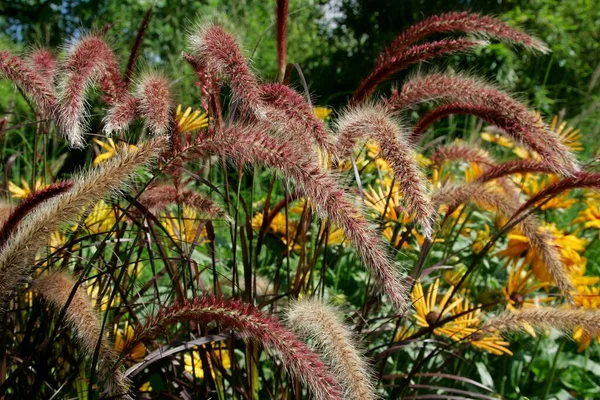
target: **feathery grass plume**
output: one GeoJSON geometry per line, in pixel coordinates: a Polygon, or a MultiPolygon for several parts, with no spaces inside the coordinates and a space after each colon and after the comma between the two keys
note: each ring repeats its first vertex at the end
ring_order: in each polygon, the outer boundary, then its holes
{"type": "Polygon", "coordinates": [[[151,6],[146,12],[137,32],[136,37],[131,50],[126,69],[123,79],[126,91],[131,83],[134,70],[136,64],[146,31],[147,31],[152,16],[153,10],[153,6],[151,6]]]}
{"type": "Polygon", "coordinates": [[[54,112],[57,102],[51,82],[36,70],[31,68],[26,62],[19,57],[7,51],[0,51],[0,76],[10,80],[20,88],[26,95],[30,97],[38,108],[41,114],[47,116],[54,112]]]}
{"type": "Polygon", "coordinates": [[[295,302],[290,306],[286,313],[287,325],[302,338],[311,339],[343,390],[343,398],[350,400],[374,400],[378,398],[372,383],[373,374],[354,334],[338,315],[340,311],[316,299],[308,299],[295,302]]]}
{"type": "MultiPolygon", "coordinates": [[[[471,201],[488,205],[495,209],[507,218],[513,217],[519,208],[518,204],[514,199],[480,182],[476,181],[458,186],[454,185],[448,185],[438,190],[434,195],[434,204],[446,204],[449,208],[448,214],[461,204],[471,201]]],[[[540,258],[548,271],[553,278],[556,285],[570,303],[574,300],[571,294],[575,289],[573,283],[563,267],[559,254],[553,243],[553,239],[547,231],[541,230],[534,217],[530,216],[519,223],[520,228],[529,241],[531,247],[537,250],[540,258]]]]}
{"type": "Polygon", "coordinates": [[[389,162],[394,172],[394,176],[399,183],[403,194],[403,198],[409,210],[421,226],[426,237],[432,236],[435,211],[429,197],[424,178],[418,168],[415,152],[407,140],[407,136],[400,126],[391,116],[386,107],[380,104],[365,104],[348,109],[336,122],[338,135],[338,154],[340,158],[348,157],[358,141],[364,138],[374,138],[380,146],[381,150],[380,156],[389,162]]]}
{"type": "Polygon", "coordinates": [[[516,312],[505,312],[485,322],[481,329],[486,332],[497,331],[505,332],[512,331],[524,331],[523,326],[527,324],[541,330],[554,328],[564,332],[569,331],[577,327],[581,327],[590,335],[596,335],[600,334],[600,310],[594,309],[570,309],[543,307],[534,307],[520,310],[516,312]]]}
{"type": "Polygon", "coordinates": [[[73,187],[73,181],[65,181],[63,182],[55,183],[41,190],[32,193],[22,201],[13,209],[7,219],[2,223],[2,227],[0,229],[0,249],[11,233],[15,231],[22,220],[34,209],[45,201],[61,194],[73,187]]]}
{"type": "Polygon", "coordinates": [[[84,146],[84,133],[87,115],[85,93],[89,87],[98,83],[103,94],[104,101],[110,105],[117,103],[126,92],[120,75],[119,66],[114,54],[108,46],[99,36],[89,35],[76,42],[69,50],[69,54],[60,67],[62,72],[62,79],[59,85],[59,96],[60,102],[58,110],[58,124],[72,147],[80,148],[84,146]]]}
{"type": "Polygon", "coordinates": [[[126,180],[134,174],[137,168],[146,164],[165,146],[166,138],[156,138],[143,143],[134,150],[124,149],[114,157],[74,179],[73,187],[64,193],[47,200],[24,218],[15,232],[11,234],[0,252],[0,313],[4,311],[6,302],[14,291],[29,278],[33,270],[35,255],[39,248],[46,244],[51,233],[59,229],[63,224],[75,222],[81,214],[82,210],[121,187],[126,180]]]}
{"type": "Polygon", "coordinates": [[[137,87],[136,96],[140,116],[143,117],[151,132],[156,135],[163,135],[167,133],[172,121],[172,105],[171,96],[169,90],[170,83],[167,78],[162,75],[155,73],[151,73],[142,77],[137,87]]]}
{"type": "MultiPolygon", "coordinates": [[[[102,338],[102,325],[97,312],[93,307],[91,300],[86,292],[82,287],[78,287],[65,312],[66,321],[76,335],[84,352],[89,356],[93,355],[99,340],[101,340],[99,351],[99,360],[98,364],[99,382],[104,384],[104,388],[107,395],[119,398],[130,398],[127,394],[129,390],[129,382],[120,369],[115,367],[120,357],[114,352],[112,343],[106,338],[102,338]]],[[[77,282],[72,276],[64,272],[52,272],[37,278],[32,285],[58,313],[66,305],[77,282]]]]}
{"type": "Polygon", "coordinates": [[[288,0],[277,0],[276,11],[276,24],[275,29],[276,33],[277,51],[278,79],[280,82],[285,74],[286,62],[287,27],[288,0]]]}
{"type": "Polygon", "coordinates": [[[400,112],[407,108],[424,101],[439,101],[449,103],[460,103],[464,105],[463,113],[474,115],[488,122],[501,128],[509,135],[524,146],[536,152],[561,175],[569,175],[579,170],[575,157],[562,142],[557,134],[546,127],[542,120],[526,107],[505,93],[492,86],[472,77],[457,75],[432,74],[424,76],[418,76],[408,81],[404,84],[400,93],[395,91],[388,101],[389,106],[396,112],[400,112]]]}
{"type": "Polygon", "coordinates": [[[278,170],[286,178],[295,183],[297,192],[308,198],[316,207],[321,216],[329,218],[337,224],[354,244],[363,261],[374,275],[399,312],[404,312],[410,304],[407,298],[408,289],[407,282],[387,253],[383,243],[375,230],[371,227],[361,211],[354,203],[350,195],[339,185],[337,177],[328,170],[322,169],[317,158],[311,153],[306,152],[291,142],[282,142],[264,132],[264,128],[260,126],[243,127],[239,126],[232,126],[210,137],[206,137],[197,145],[196,152],[202,157],[211,152],[229,159],[240,165],[261,165],[278,170]]]}
{"type": "Polygon", "coordinates": [[[184,204],[194,208],[204,215],[214,218],[221,218],[226,217],[224,210],[216,203],[200,194],[193,191],[184,189],[178,191],[175,187],[168,185],[157,185],[146,189],[140,196],[139,200],[146,208],[154,210],[162,210],[171,204],[184,204]]]}
{"type": "Polygon", "coordinates": [[[293,377],[299,378],[310,390],[315,398],[320,400],[331,399],[342,399],[341,389],[319,356],[314,353],[290,331],[281,325],[276,318],[263,313],[251,304],[235,300],[228,300],[214,296],[204,296],[173,303],[162,309],[155,315],[149,318],[142,327],[138,328],[133,344],[156,337],[169,325],[185,321],[197,321],[206,323],[214,321],[222,326],[226,326],[257,341],[268,351],[274,350],[278,353],[282,363],[293,377]]]}
{"type": "Polygon", "coordinates": [[[335,148],[334,140],[321,121],[316,118],[312,109],[300,94],[288,86],[283,84],[276,83],[260,84],[261,97],[265,103],[270,108],[267,114],[271,122],[285,132],[291,133],[290,140],[306,140],[312,138],[318,146],[327,151],[331,154],[335,154],[335,148]]]}
{"type": "Polygon", "coordinates": [[[246,62],[235,38],[218,25],[208,25],[200,28],[198,33],[191,35],[190,40],[193,53],[205,63],[208,74],[225,77],[228,81],[232,91],[235,96],[244,102],[246,106],[254,112],[258,118],[263,119],[265,112],[264,107],[260,98],[259,86],[255,77],[246,62]]]}
{"type": "Polygon", "coordinates": [[[517,213],[521,213],[528,208],[533,206],[538,203],[556,196],[565,191],[577,188],[589,188],[600,189],[600,173],[591,173],[583,171],[575,173],[573,176],[566,177],[549,184],[533,196],[518,209],[517,213]]]}
{"type": "Polygon", "coordinates": [[[27,60],[33,69],[45,79],[49,81],[51,87],[56,67],[56,59],[53,53],[47,49],[41,48],[37,48],[27,55],[27,60]]]}
{"type": "Polygon", "coordinates": [[[122,98],[109,108],[103,120],[104,123],[103,132],[108,135],[114,132],[121,132],[128,128],[135,118],[137,111],[137,101],[135,97],[127,93],[122,98]]]}
{"type": "Polygon", "coordinates": [[[494,164],[494,160],[490,156],[487,151],[480,148],[463,143],[454,142],[448,145],[436,148],[430,157],[434,164],[440,166],[446,161],[458,161],[473,162],[479,164],[489,165],[490,166],[494,164]]]}
{"type": "Polygon", "coordinates": [[[537,173],[552,173],[555,171],[546,162],[530,159],[520,159],[518,160],[513,160],[492,166],[486,169],[476,180],[480,182],[485,182],[514,174],[537,173]]]}
{"type": "MultiPolygon", "coordinates": [[[[489,16],[483,16],[475,13],[461,12],[451,12],[432,16],[410,27],[396,38],[389,46],[389,52],[394,53],[399,51],[431,34],[442,33],[459,32],[471,33],[503,41],[514,44],[520,44],[530,49],[545,53],[549,51],[547,47],[542,41],[508,25],[496,18],[489,16]]],[[[389,53],[383,53],[382,58],[390,57],[389,53]]]]}
{"type": "Polygon", "coordinates": [[[361,82],[358,88],[353,95],[352,101],[354,104],[360,103],[370,97],[374,90],[383,82],[396,73],[415,63],[433,58],[464,51],[473,47],[485,45],[485,41],[472,40],[468,39],[446,39],[438,41],[416,45],[406,49],[398,53],[391,54],[375,66],[374,70],[361,82]]]}

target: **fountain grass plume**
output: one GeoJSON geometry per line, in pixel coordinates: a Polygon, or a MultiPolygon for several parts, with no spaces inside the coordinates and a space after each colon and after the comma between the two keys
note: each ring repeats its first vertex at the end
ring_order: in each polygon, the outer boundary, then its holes
{"type": "Polygon", "coordinates": [[[292,303],[286,313],[287,325],[300,336],[311,341],[322,356],[338,382],[343,389],[343,398],[350,400],[374,400],[378,398],[372,382],[374,375],[359,345],[358,339],[352,330],[341,320],[339,310],[316,299],[305,299],[292,303]]]}
{"type": "Polygon", "coordinates": [[[403,198],[407,205],[409,212],[413,214],[416,220],[421,226],[426,237],[431,238],[435,214],[427,189],[423,175],[418,167],[416,153],[408,142],[406,133],[390,114],[384,105],[374,103],[352,107],[345,111],[336,122],[338,141],[338,156],[343,159],[350,156],[359,139],[372,138],[378,143],[381,149],[380,156],[389,162],[394,173],[394,177],[399,183],[403,194],[403,198]]]}
{"type": "Polygon", "coordinates": [[[579,170],[575,157],[562,142],[558,134],[548,129],[541,119],[525,106],[502,91],[473,77],[457,75],[430,74],[423,76],[417,76],[404,84],[400,92],[394,91],[387,103],[393,111],[400,112],[424,101],[434,101],[448,103],[461,103],[457,108],[463,113],[474,115],[500,128],[513,139],[535,152],[553,168],[557,174],[570,175],[579,170]]]}
{"type": "Polygon", "coordinates": [[[119,65],[113,52],[101,37],[94,35],[88,35],[77,41],[69,48],[67,58],[61,63],[60,70],[58,120],[59,127],[72,147],[80,148],[84,146],[84,134],[88,112],[86,105],[85,95],[88,88],[98,83],[105,102],[111,105],[115,104],[125,95],[126,91],[120,75],[119,65]]]}
{"type": "Polygon", "coordinates": [[[133,345],[154,338],[160,334],[170,325],[186,321],[193,321],[207,323],[216,322],[221,326],[230,328],[242,335],[250,338],[260,343],[265,350],[277,353],[282,364],[292,376],[302,381],[309,389],[314,398],[320,400],[333,399],[343,399],[341,388],[319,356],[314,353],[293,333],[281,325],[277,319],[263,313],[251,304],[235,300],[228,300],[214,296],[204,296],[173,303],[163,308],[156,314],[148,318],[144,325],[136,329],[136,336],[129,344],[133,345]]]}
{"type": "Polygon", "coordinates": [[[51,272],[36,279],[32,286],[57,312],[63,309],[67,303],[71,299],[68,306],[65,310],[65,319],[77,337],[81,348],[87,356],[92,356],[100,339],[98,370],[100,381],[107,395],[116,398],[130,398],[127,394],[129,390],[129,382],[117,365],[119,357],[113,349],[113,345],[107,338],[103,338],[102,325],[97,311],[93,308],[91,299],[80,285],[71,298],[71,294],[77,283],[73,277],[64,272],[51,272]]]}
{"type": "Polygon", "coordinates": [[[24,94],[30,98],[43,116],[51,116],[56,107],[57,100],[51,82],[41,73],[19,57],[7,51],[0,51],[0,78],[3,77],[11,81],[21,89],[24,94]]]}

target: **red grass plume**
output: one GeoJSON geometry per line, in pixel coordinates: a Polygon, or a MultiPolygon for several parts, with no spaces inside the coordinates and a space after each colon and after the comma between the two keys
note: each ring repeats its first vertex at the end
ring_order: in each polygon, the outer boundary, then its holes
{"type": "Polygon", "coordinates": [[[161,333],[167,326],[186,321],[196,321],[205,323],[216,322],[221,326],[229,327],[237,332],[258,342],[268,351],[275,351],[279,356],[283,365],[293,377],[300,379],[310,390],[314,398],[322,400],[329,399],[342,399],[341,389],[321,359],[308,348],[297,336],[281,325],[277,319],[263,313],[252,305],[236,300],[228,300],[213,296],[205,296],[174,303],[162,309],[155,315],[149,318],[142,327],[135,330],[139,333],[131,343],[136,344],[143,340],[153,339],[161,333]]]}
{"type": "Polygon", "coordinates": [[[269,106],[267,115],[269,120],[278,128],[292,140],[298,140],[306,143],[310,143],[310,139],[314,140],[317,145],[331,154],[335,154],[335,147],[334,140],[321,121],[316,118],[311,107],[298,92],[286,85],[277,83],[261,84],[260,87],[261,97],[265,104],[269,106]]]}
{"type": "Polygon", "coordinates": [[[465,143],[455,142],[448,145],[436,148],[430,157],[434,164],[440,166],[446,161],[458,161],[473,162],[478,164],[489,165],[494,164],[494,160],[490,156],[487,151],[477,147],[471,146],[465,143]]]}
{"type": "Polygon", "coordinates": [[[19,224],[26,216],[29,213],[42,203],[70,189],[73,185],[73,181],[63,181],[65,182],[56,183],[36,192],[32,193],[17,205],[11,212],[7,219],[4,221],[0,230],[0,247],[2,246],[12,232],[16,230],[19,224]]]}
{"type": "Polygon", "coordinates": [[[277,53],[278,76],[278,80],[281,81],[285,73],[286,63],[287,26],[288,0],[277,0],[276,13],[276,24],[275,29],[276,33],[277,53]]]}
{"type": "Polygon", "coordinates": [[[559,136],[554,132],[548,129],[541,119],[523,105],[502,91],[475,78],[458,75],[431,74],[414,78],[405,83],[400,93],[394,92],[389,100],[389,105],[395,112],[400,112],[409,107],[425,101],[434,101],[461,104],[457,108],[463,113],[477,116],[501,128],[510,136],[524,146],[536,152],[558,173],[564,175],[572,174],[579,169],[574,156],[562,142],[559,136]]]}
{"type": "Polygon", "coordinates": [[[152,73],[143,76],[137,86],[136,97],[140,116],[144,118],[149,130],[156,135],[163,135],[167,133],[172,124],[172,120],[173,116],[171,95],[169,89],[170,83],[166,77],[157,73],[152,73]]]}
{"type": "Polygon", "coordinates": [[[409,210],[421,226],[426,237],[431,237],[433,230],[433,224],[435,216],[435,211],[429,198],[424,178],[417,165],[416,154],[407,140],[407,136],[400,126],[391,116],[384,106],[377,104],[359,106],[348,109],[336,123],[338,135],[338,154],[341,159],[349,156],[358,141],[365,138],[372,138],[380,145],[381,151],[380,156],[389,162],[394,172],[394,177],[399,183],[403,194],[403,198],[407,205],[409,210]]]}
{"type": "Polygon", "coordinates": [[[45,116],[51,115],[55,108],[57,102],[52,85],[52,82],[29,65],[19,57],[7,51],[0,51],[0,77],[6,78],[14,83],[22,90],[24,94],[30,98],[38,108],[41,114],[45,116]]]}
{"type": "Polygon", "coordinates": [[[85,37],[77,42],[70,48],[68,58],[61,64],[62,79],[59,85],[60,91],[59,95],[60,101],[58,112],[58,124],[71,146],[79,148],[84,146],[84,135],[87,113],[85,99],[85,95],[87,88],[98,83],[103,95],[104,101],[111,105],[117,103],[126,92],[120,75],[119,66],[114,54],[105,42],[99,36],[91,35],[85,37]]]}
{"type": "Polygon", "coordinates": [[[36,72],[42,76],[42,78],[47,80],[51,86],[53,80],[56,68],[56,59],[53,53],[47,49],[41,48],[37,48],[30,53],[27,57],[27,60],[31,66],[36,72]]]}
{"type": "MultiPolygon", "coordinates": [[[[391,52],[397,52],[418,41],[427,36],[438,33],[462,32],[470,33],[492,38],[510,43],[522,45],[530,49],[545,53],[549,51],[545,44],[542,41],[508,25],[496,18],[489,16],[483,16],[475,13],[461,12],[452,12],[432,16],[412,26],[400,35],[390,44],[389,48],[391,52]]],[[[389,55],[385,52],[382,58],[389,55]]]]}
{"type": "Polygon", "coordinates": [[[300,194],[309,198],[316,207],[321,216],[328,217],[344,230],[346,236],[354,243],[363,261],[374,275],[399,312],[405,311],[409,305],[407,298],[407,282],[389,256],[378,234],[369,224],[351,197],[339,184],[339,179],[329,171],[321,168],[318,159],[313,155],[296,146],[291,142],[282,142],[263,132],[265,128],[261,126],[242,127],[234,126],[211,137],[206,137],[198,146],[196,150],[202,158],[209,153],[215,153],[231,160],[240,165],[261,165],[278,170],[285,178],[291,180],[300,194]]]}
{"type": "Polygon", "coordinates": [[[63,272],[53,272],[39,278],[34,282],[33,286],[51,305],[56,311],[61,311],[69,303],[65,311],[65,317],[68,324],[75,333],[80,343],[81,349],[89,356],[93,355],[100,340],[98,369],[100,381],[104,386],[107,395],[122,398],[128,398],[129,384],[124,375],[117,365],[119,359],[118,355],[114,352],[112,343],[102,335],[102,325],[97,312],[92,306],[91,300],[83,288],[78,286],[72,297],[70,296],[77,284],[76,280],[71,276],[63,272]]]}
{"type": "Polygon", "coordinates": [[[227,79],[235,97],[239,99],[261,119],[265,117],[265,111],[261,100],[258,82],[247,64],[245,59],[235,38],[218,25],[209,25],[200,28],[198,33],[191,35],[190,41],[193,52],[205,65],[209,74],[223,77],[227,79]]]}
{"type": "Polygon", "coordinates": [[[138,199],[146,208],[153,210],[164,210],[168,205],[175,204],[183,204],[198,210],[200,213],[212,218],[222,218],[227,216],[221,207],[213,201],[194,191],[185,189],[180,190],[170,185],[158,185],[145,189],[138,199]]]}
{"type": "MultiPolygon", "coordinates": [[[[473,47],[483,45],[487,42],[465,39],[447,39],[413,46],[397,53],[391,53],[380,61],[375,67],[368,77],[363,80],[354,94],[352,99],[353,103],[359,103],[367,99],[380,84],[389,78],[394,74],[404,69],[413,64],[433,58],[464,51],[473,47]]],[[[386,54],[389,49],[383,52],[386,54]]]]}

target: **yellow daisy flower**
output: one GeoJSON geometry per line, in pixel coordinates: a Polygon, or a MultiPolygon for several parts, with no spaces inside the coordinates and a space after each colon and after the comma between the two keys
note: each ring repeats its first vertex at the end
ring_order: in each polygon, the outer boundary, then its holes
{"type": "Polygon", "coordinates": [[[313,107],[313,112],[316,117],[317,118],[323,121],[327,119],[332,113],[333,111],[331,108],[327,107],[313,107]]]}
{"type": "MultiPolygon", "coordinates": [[[[456,298],[451,304],[447,304],[452,291],[451,289],[447,290],[442,299],[438,302],[439,279],[436,279],[434,283],[429,286],[426,296],[420,280],[416,282],[411,295],[414,306],[416,311],[413,315],[418,326],[425,327],[429,327],[436,326],[438,322],[450,316],[453,309],[459,306],[464,301],[460,298],[456,298]]],[[[457,330],[454,321],[449,328],[445,325],[437,327],[432,331],[436,335],[443,335],[456,338],[457,330]]]]}
{"type": "MultiPolygon", "coordinates": [[[[214,379],[218,370],[212,367],[212,363],[216,361],[220,364],[223,369],[231,369],[231,362],[226,345],[222,344],[212,345],[212,353],[206,357],[208,357],[210,371],[214,379]]],[[[194,350],[189,353],[184,354],[184,367],[186,372],[199,379],[204,379],[204,370],[200,354],[198,350],[194,350]]]]}
{"type": "Polygon", "coordinates": [[[550,129],[551,130],[558,134],[562,141],[571,151],[576,152],[582,151],[583,147],[580,141],[582,135],[579,129],[576,129],[568,125],[566,121],[564,121],[559,124],[559,117],[555,115],[551,120],[550,129]]]}
{"type": "Polygon", "coordinates": [[[495,133],[487,131],[481,133],[480,136],[483,140],[492,143],[497,144],[503,147],[508,148],[513,148],[514,145],[512,141],[505,136],[498,133],[495,133]]]}
{"type": "MultiPolygon", "coordinates": [[[[135,333],[134,329],[130,326],[128,322],[125,322],[124,330],[118,329],[118,324],[115,324],[114,329],[114,348],[116,352],[120,355],[128,346],[130,342],[134,337],[135,333]]],[[[145,347],[142,343],[138,343],[131,349],[126,357],[135,362],[138,362],[144,358],[146,351],[145,347]]]]}
{"type": "Polygon", "coordinates": [[[180,133],[183,133],[193,131],[204,128],[208,126],[209,122],[208,114],[200,111],[196,110],[192,112],[192,108],[188,107],[183,113],[182,110],[182,105],[178,104],[176,111],[176,121],[178,125],[178,129],[180,133]]]}
{"type": "Polygon", "coordinates": [[[101,148],[106,151],[95,157],[93,161],[93,165],[97,165],[111,158],[117,154],[120,149],[127,147],[131,150],[135,150],[136,146],[129,144],[123,143],[115,144],[112,138],[108,138],[107,142],[103,142],[95,138],[92,140],[101,148]]]}
{"type": "Polygon", "coordinates": [[[28,197],[32,192],[37,191],[43,189],[48,186],[42,183],[41,178],[37,178],[35,184],[33,191],[25,179],[21,179],[21,187],[12,182],[8,182],[8,188],[13,198],[20,198],[22,199],[28,197]]]}
{"type": "Polygon", "coordinates": [[[577,218],[572,221],[575,223],[580,222],[584,223],[584,228],[600,229],[600,209],[599,205],[595,202],[589,202],[586,208],[580,212],[577,218]]]}
{"type": "Polygon", "coordinates": [[[175,242],[191,244],[194,243],[202,243],[207,234],[203,223],[196,209],[188,206],[183,206],[181,217],[168,211],[164,213],[162,219],[164,227],[168,234],[175,242]]]}

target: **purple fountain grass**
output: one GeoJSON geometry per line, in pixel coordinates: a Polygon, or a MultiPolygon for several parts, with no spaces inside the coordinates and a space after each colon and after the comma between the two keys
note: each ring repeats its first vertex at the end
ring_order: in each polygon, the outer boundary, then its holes
{"type": "Polygon", "coordinates": [[[58,112],[58,119],[57,123],[72,147],[80,148],[84,146],[84,135],[87,113],[85,99],[86,89],[97,82],[103,94],[104,101],[111,105],[117,103],[125,95],[126,91],[120,75],[119,66],[114,54],[108,46],[99,36],[89,35],[76,42],[69,50],[69,54],[61,66],[61,81],[59,85],[59,96],[60,102],[58,112]]]}
{"type": "Polygon", "coordinates": [[[374,376],[359,344],[359,340],[349,326],[345,324],[340,316],[340,311],[335,308],[315,299],[308,299],[293,303],[287,311],[286,316],[288,326],[302,337],[310,340],[322,355],[325,361],[343,390],[343,398],[349,400],[374,400],[378,398],[372,380],[374,376]]]}
{"type": "Polygon", "coordinates": [[[336,150],[334,140],[321,121],[316,118],[311,107],[300,94],[286,85],[277,83],[268,83],[259,86],[261,97],[268,107],[267,115],[270,122],[277,127],[292,140],[298,140],[309,143],[311,138],[315,141],[317,145],[331,154],[335,154],[336,150]]]}
{"type": "Polygon", "coordinates": [[[282,81],[285,73],[286,65],[286,56],[287,34],[287,24],[288,4],[288,0],[277,0],[276,11],[276,19],[275,32],[277,47],[278,81],[282,81]]]}
{"type": "Polygon", "coordinates": [[[35,266],[34,259],[38,249],[46,244],[51,233],[59,229],[63,224],[76,222],[83,210],[119,188],[135,173],[136,169],[150,162],[166,145],[166,139],[162,137],[144,142],[134,150],[124,149],[114,157],[74,179],[73,187],[69,190],[47,200],[26,216],[18,226],[16,231],[11,233],[0,252],[0,313],[4,312],[7,299],[23,283],[28,279],[33,272],[35,266]]]}
{"type": "Polygon", "coordinates": [[[358,141],[365,138],[372,138],[380,145],[381,151],[380,156],[389,162],[394,173],[394,177],[399,183],[403,194],[403,198],[409,210],[421,226],[426,237],[432,236],[435,211],[431,203],[423,175],[419,170],[416,158],[416,154],[407,140],[407,135],[393,118],[384,106],[380,104],[367,104],[349,108],[336,122],[338,137],[338,157],[343,158],[349,157],[353,149],[358,141]]]}
{"type": "Polygon", "coordinates": [[[591,173],[583,171],[575,173],[573,176],[566,177],[546,185],[543,189],[531,197],[521,206],[517,212],[518,215],[528,208],[543,201],[556,196],[565,191],[580,188],[585,188],[600,189],[600,173],[591,173]]]}
{"type": "Polygon", "coordinates": [[[167,133],[173,122],[172,101],[169,89],[170,83],[168,79],[162,75],[157,73],[150,73],[143,76],[137,86],[136,97],[140,116],[144,118],[149,130],[156,135],[163,135],[167,133]]]}
{"type": "Polygon", "coordinates": [[[263,132],[268,129],[263,126],[253,126],[247,127],[233,126],[204,139],[196,148],[196,153],[203,158],[209,153],[215,153],[231,160],[240,165],[261,165],[278,170],[283,176],[296,184],[296,189],[300,194],[309,198],[322,216],[330,218],[343,229],[346,236],[354,243],[363,261],[374,275],[399,312],[404,312],[409,306],[407,295],[408,289],[406,280],[401,274],[385,250],[384,244],[345,190],[339,184],[338,178],[329,171],[321,168],[318,159],[313,155],[299,148],[292,142],[282,142],[263,132]]]}
{"type": "Polygon", "coordinates": [[[48,80],[51,87],[53,81],[56,68],[56,58],[54,54],[50,51],[46,49],[42,48],[36,48],[29,54],[26,59],[33,69],[44,79],[48,80]]]}
{"type": "Polygon", "coordinates": [[[125,94],[121,99],[109,108],[103,120],[104,123],[103,132],[108,135],[114,132],[118,133],[127,129],[137,116],[137,101],[135,97],[129,94],[125,94]]]}
{"type": "Polygon", "coordinates": [[[209,25],[200,28],[198,33],[191,35],[190,40],[193,54],[203,61],[209,73],[213,75],[225,77],[228,81],[234,96],[242,101],[248,108],[252,110],[259,119],[263,119],[265,115],[264,107],[260,98],[260,92],[258,82],[248,66],[235,38],[218,25],[209,25]]]}
{"type": "Polygon", "coordinates": [[[508,311],[486,321],[482,327],[482,331],[487,332],[491,332],[498,331],[502,332],[517,331],[524,331],[524,325],[528,325],[540,330],[557,329],[565,333],[571,331],[577,327],[581,327],[588,335],[595,336],[600,334],[600,310],[592,309],[567,309],[544,307],[534,307],[512,312],[508,311]]]}
{"type": "Polygon", "coordinates": [[[562,142],[557,134],[546,127],[541,118],[504,92],[473,77],[457,75],[432,74],[413,78],[404,84],[400,93],[394,92],[389,100],[388,104],[396,113],[424,101],[438,101],[461,104],[460,112],[476,116],[500,128],[524,146],[536,152],[561,175],[569,175],[579,170],[575,157],[562,142]]]}
{"type": "Polygon", "coordinates": [[[550,174],[555,171],[546,162],[530,159],[521,159],[519,160],[512,160],[487,168],[476,180],[480,182],[485,182],[514,174],[539,173],[545,173],[550,174]]]}
{"type": "Polygon", "coordinates": [[[372,72],[361,83],[353,95],[352,101],[354,104],[362,102],[370,97],[375,89],[383,82],[396,73],[415,63],[427,60],[433,58],[464,51],[477,46],[485,45],[487,42],[467,39],[447,39],[413,46],[402,51],[385,58],[385,61],[378,63],[372,72]]]}
{"type": "Polygon", "coordinates": [[[65,311],[65,317],[68,324],[76,334],[83,352],[89,356],[93,355],[100,339],[98,371],[100,379],[104,385],[106,394],[118,398],[130,398],[127,394],[129,390],[129,383],[120,369],[116,367],[119,358],[113,349],[113,345],[107,339],[102,337],[102,325],[97,312],[93,307],[90,298],[82,287],[78,287],[71,299],[71,293],[77,284],[73,277],[63,272],[52,272],[35,280],[33,286],[51,305],[57,311],[62,310],[70,299],[69,304],[65,311]]]}
{"type": "Polygon", "coordinates": [[[395,39],[388,48],[390,53],[385,53],[380,57],[385,59],[393,54],[403,50],[408,46],[432,34],[440,33],[461,32],[470,33],[492,38],[514,44],[520,44],[530,49],[545,53],[549,51],[547,47],[542,41],[508,25],[496,18],[489,16],[483,16],[475,13],[461,12],[451,12],[433,16],[413,25],[395,39]]]}
{"type": "Polygon", "coordinates": [[[459,161],[472,162],[485,165],[493,165],[495,162],[486,151],[480,148],[463,143],[457,143],[455,142],[448,145],[436,148],[430,157],[434,164],[440,166],[446,161],[459,161]]]}
{"type": "MultiPolygon", "coordinates": [[[[448,185],[438,190],[434,196],[434,203],[439,204],[446,204],[449,208],[448,215],[461,204],[471,201],[487,205],[497,210],[506,218],[510,219],[518,213],[519,205],[513,198],[484,183],[476,181],[460,185],[448,185]]],[[[518,224],[525,237],[529,240],[530,246],[538,251],[540,258],[553,278],[556,285],[569,302],[573,301],[572,294],[575,288],[560,259],[560,255],[553,243],[553,239],[547,231],[540,229],[533,216],[529,216],[518,224]]]]}
{"type": "Polygon", "coordinates": [[[38,191],[32,193],[17,205],[11,212],[7,219],[3,223],[0,229],[0,248],[6,241],[11,233],[16,231],[19,224],[31,211],[44,202],[71,189],[73,185],[73,181],[65,181],[63,182],[56,183],[38,191]]]}
{"type": "Polygon", "coordinates": [[[144,325],[138,328],[136,338],[130,343],[134,345],[142,341],[152,339],[159,335],[167,326],[186,321],[195,321],[207,323],[214,321],[256,341],[267,351],[275,351],[279,356],[283,365],[293,377],[300,379],[310,390],[314,398],[322,400],[329,399],[342,399],[340,387],[318,355],[314,353],[290,331],[281,325],[277,319],[263,313],[251,304],[235,300],[228,300],[213,296],[203,296],[175,303],[163,308],[155,315],[148,318],[144,325]]]}
{"type": "Polygon", "coordinates": [[[146,12],[142,21],[138,29],[135,40],[132,47],[123,79],[125,88],[127,90],[131,84],[134,70],[137,61],[144,37],[149,25],[152,16],[153,10],[153,5],[146,12]]]}
{"type": "Polygon", "coordinates": [[[0,51],[0,76],[10,80],[20,88],[24,94],[30,97],[43,116],[49,116],[54,112],[57,102],[51,82],[41,74],[31,67],[23,60],[19,57],[7,51],[0,51]]]}
{"type": "Polygon", "coordinates": [[[170,185],[165,184],[149,187],[140,195],[139,200],[146,208],[153,210],[164,210],[168,205],[175,204],[183,204],[193,208],[205,215],[212,218],[222,218],[227,216],[221,207],[213,201],[194,191],[184,189],[180,190],[170,185]]]}

